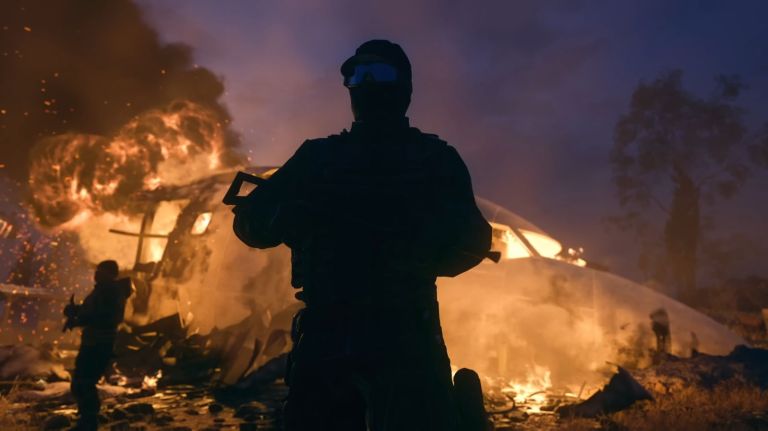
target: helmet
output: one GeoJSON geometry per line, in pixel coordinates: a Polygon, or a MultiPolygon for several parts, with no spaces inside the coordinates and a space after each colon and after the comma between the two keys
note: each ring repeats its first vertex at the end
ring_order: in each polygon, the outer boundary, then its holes
{"type": "Polygon", "coordinates": [[[410,103],[412,90],[412,74],[410,61],[403,50],[399,45],[386,40],[370,40],[359,46],[354,55],[345,61],[341,67],[341,72],[344,77],[344,85],[349,89],[353,114],[358,121],[376,121],[396,119],[404,116],[410,103]]]}
{"type": "Polygon", "coordinates": [[[361,84],[365,82],[384,83],[390,83],[405,87],[410,90],[411,86],[412,73],[410,61],[404,51],[399,45],[386,40],[370,40],[359,46],[354,55],[345,61],[341,67],[341,73],[345,79],[345,85],[349,87],[361,84]]]}

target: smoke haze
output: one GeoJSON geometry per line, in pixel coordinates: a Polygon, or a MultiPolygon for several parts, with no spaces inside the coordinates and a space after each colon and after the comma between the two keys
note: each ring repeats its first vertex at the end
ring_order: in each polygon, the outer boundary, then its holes
{"type": "MultiPolygon", "coordinates": [[[[711,1],[675,4],[659,1],[599,5],[580,1],[546,2],[487,2],[481,6],[441,1],[366,3],[344,0],[318,4],[296,1],[168,2],[129,1],[91,2],[80,0],[57,2],[10,0],[0,4],[0,162],[2,171],[19,181],[27,178],[29,151],[41,138],[71,132],[110,139],[133,118],[153,109],[164,109],[179,98],[210,108],[224,127],[226,149],[237,147],[237,129],[254,164],[273,165],[282,163],[304,139],[336,133],[352,119],[337,68],[363,40],[384,36],[402,44],[414,64],[414,100],[410,113],[414,126],[439,134],[459,149],[472,172],[476,191],[534,221],[569,246],[584,246],[589,257],[640,280],[630,239],[606,231],[602,219],[617,212],[608,158],[616,118],[627,109],[630,94],[640,80],[649,80],[671,67],[685,70],[685,85],[700,94],[710,88],[713,74],[738,72],[749,86],[742,103],[754,124],[768,117],[762,103],[768,96],[768,59],[764,47],[768,34],[760,18],[767,13],[763,2],[745,2],[733,6],[711,1]],[[230,118],[220,99],[232,109],[234,124],[229,128],[230,118]]],[[[768,181],[760,174],[749,182],[736,201],[712,210],[716,235],[749,237],[761,229],[764,210],[752,204],[768,181]]],[[[740,271],[755,271],[763,267],[755,260],[740,260],[740,271]]]]}
{"type": "MultiPolygon", "coordinates": [[[[159,41],[156,32],[144,20],[142,12],[134,2],[126,0],[104,1],[72,0],[51,2],[42,0],[10,0],[0,3],[0,123],[0,164],[4,165],[3,172],[18,180],[25,180],[28,172],[30,151],[40,139],[65,133],[87,134],[109,136],[138,115],[152,108],[163,107],[178,99],[188,100],[202,105],[213,111],[218,121],[225,125],[230,123],[230,115],[218,100],[223,92],[222,82],[210,70],[194,65],[190,48],[182,44],[165,44],[159,41]]],[[[237,147],[238,137],[228,128],[225,143],[229,149],[237,147]]]]}
{"type": "MultiPolygon", "coordinates": [[[[716,73],[740,73],[750,88],[740,100],[753,124],[768,119],[763,102],[768,96],[768,59],[765,48],[768,32],[760,17],[768,13],[765,3],[757,1],[728,4],[710,1],[672,3],[661,1],[598,3],[579,1],[531,2],[484,2],[480,5],[436,0],[373,2],[342,0],[318,3],[283,1],[211,3],[195,0],[182,3],[141,1],[165,41],[182,40],[195,46],[197,60],[223,74],[227,88],[224,98],[234,111],[234,124],[255,164],[281,164],[304,139],[338,132],[352,121],[346,93],[342,86],[339,66],[363,40],[386,37],[401,44],[413,61],[414,92],[410,115],[413,125],[439,135],[458,148],[472,172],[476,192],[522,214],[569,246],[584,246],[589,257],[640,280],[632,239],[605,229],[603,218],[618,212],[608,159],[614,126],[620,114],[627,111],[630,95],[640,80],[652,80],[662,72],[676,67],[685,70],[685,86],[705,96],[716,73]]],[[[713,233],[727,236],[735,229],[751,232],[761,231],[764,210],[752,205],[768,182],[762,173],[750,181],[737,200],[712,210],[717,219],[713,233]]],[[[761,271],[762,265],[754,258],[738,271],[761,271]]]]}

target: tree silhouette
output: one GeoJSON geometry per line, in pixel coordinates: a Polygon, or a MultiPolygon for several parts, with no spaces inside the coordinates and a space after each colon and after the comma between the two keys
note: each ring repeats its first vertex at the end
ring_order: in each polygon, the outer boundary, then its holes
{"type": "Polygon", "coordinates": [[[750,156],[754,163],[761,167],[768,168],[768,123],[765,123],[761,129],[757,133],[755,138],[749,148],[750,156]]]}
{"type": "Polygon", "coordinates": [[[748,150],[759,152],[761,148],[749,146],[741,109],[734,103],[744,87],[738,76],[716,76],[714,89],[709,97],[701,98],[685,90],[682,85],[682,71],[676,70],[661,75],[651,83],[640,83],[633,93],[628,112],[621,116],[615,127],[611,160],[619,203],[624,213],[612,219],[621,228],[634,231],[646,244],[661,245],[663,251],[653,260],[647,253],[642,264],[656,278],[667,285],[684,300],[695,296],[697,257],[701,239],[702,203],[712,204],[718,200],[733,197],[749,176],[749,169],[743,161],[748,150]],[[664,218],[664,229],[655,229],[652,220],[660,213],[664,218]]]}

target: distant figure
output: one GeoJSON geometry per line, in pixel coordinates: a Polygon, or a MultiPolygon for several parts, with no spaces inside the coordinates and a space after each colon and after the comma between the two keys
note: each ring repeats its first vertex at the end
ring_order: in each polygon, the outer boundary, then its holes
{"type": "Polygon", "coordinates": [[[84,300],[81,305],[76,305],[73,300],[64,308],[64,315],[68,318],[64,328],[82,327],[81,345],[76,360],[71,385],[71,392],[77,403],[79,415],[75,430],[96,430],[98,425],[98,416],[100,405],[96,385],[110,364],[113,354],[113,347],[118,325],[123,319],[126,302],[132,291],[130,278],[117,279],[119,271],[117,263],[111,259],[98,263],[94,276],[95,288],[84,300]]]}
{"type": "Polygon", "coordinates": [[[697,334],[692,331],[690,332],[691,336],[691,349],[690,353],[691,357],[695,357],[699,355],[699,347],[700,343],[697,334]]]}
{"type": "Polygon", "coordinates": [[[400,46],[383,39],[364,42],[341,67],[344,85],[348,87],[354,119],[350,130],[324,138],[305,141],[293,156],[263,184],[250,193],[247,204],[235,206],[234,231],[249,246],[265,249],[285,243],[292,251],[292,284],[307,307],[294,318],[293,346],[286,381],[291,389],[284,410],[286,431],[396,431],[455,431],[461,422],[477,424],[485,412],[456,413],[465,397],[471,408],[482,409],[479,381],[472,383],[472,373],[464,373],[470,382],[458,386],[477,392],[454,398],[450,364],[440,327],[435,281],[438,276],[455,276],[475,266],[487,256],[491,243],[491,229],[476,205],[469,174],[457,151],[438,137],[410,126],[406,113],[411,99],[411,64],[400,46]]]}
{"type": "Polygon", "coordinates": [[[670,322],[668,314],[663,307],[652,312],[649,317],[650,317],[652,325],[652,329],[656,337],[656,349],[657,357],[660,358],[665,355],[670,353],[671,349],[671,341],[670,322]]]}

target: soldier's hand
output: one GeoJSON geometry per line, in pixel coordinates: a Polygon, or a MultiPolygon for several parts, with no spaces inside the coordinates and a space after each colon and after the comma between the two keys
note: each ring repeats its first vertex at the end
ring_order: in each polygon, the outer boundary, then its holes
{"type": "Polygon", "coordinates": [[[67,318],[62,328],[62,332],[65,332],[73,329],[76,325],[76,317],[67,317],[67,318]]]}
{"type": "Polygon", "coordinates": [[[69,319],[73,319],[77,314],[77,306],[74,304],[67,304],[64,308],[63,312],[64,316],[68,318],[69,319]]]}

